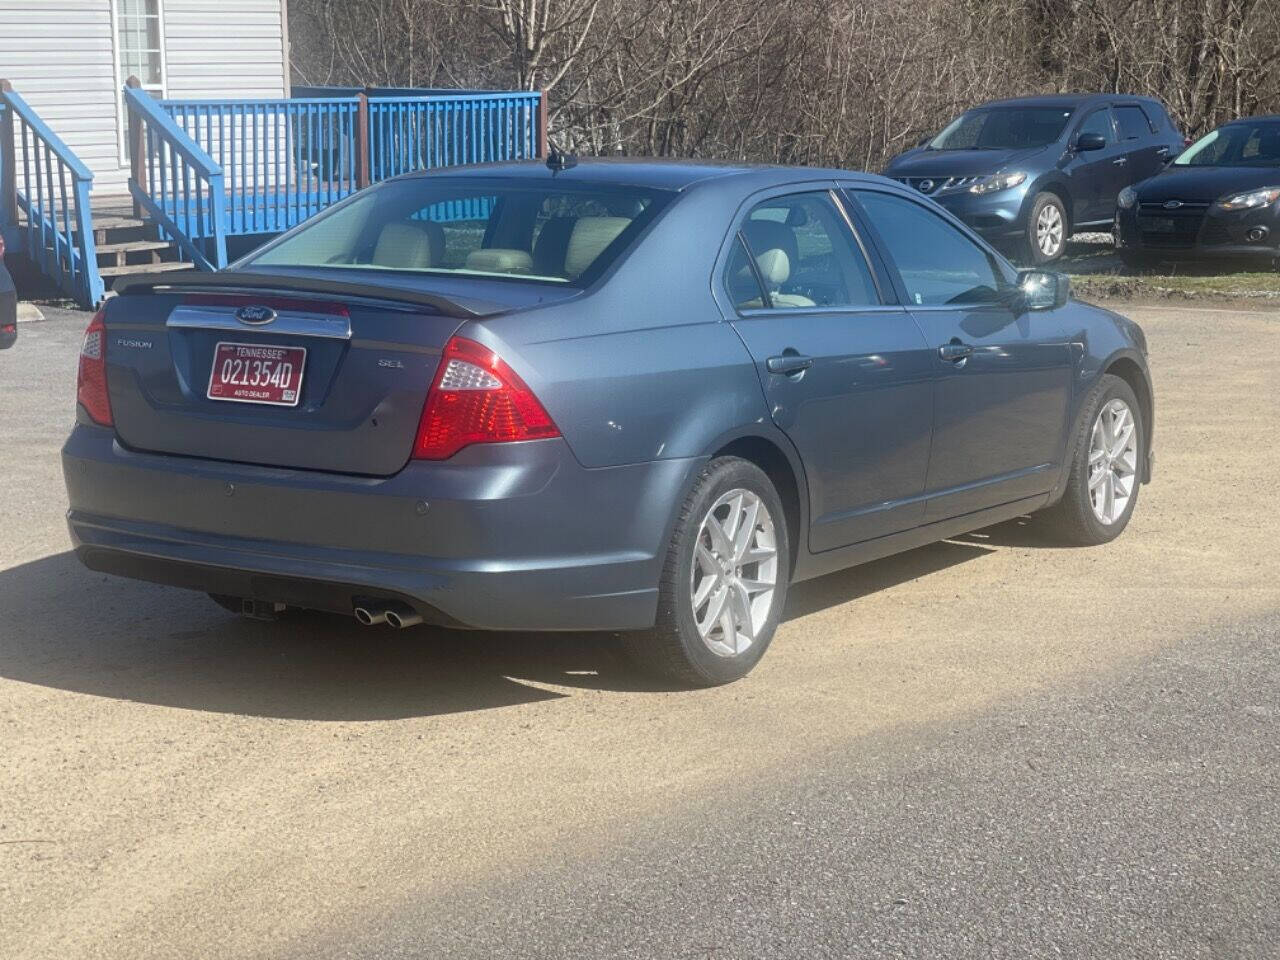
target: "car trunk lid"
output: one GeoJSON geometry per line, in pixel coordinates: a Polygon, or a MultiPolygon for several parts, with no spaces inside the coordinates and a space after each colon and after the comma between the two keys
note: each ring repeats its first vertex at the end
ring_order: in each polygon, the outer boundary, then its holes
{"type": "Polygon", "coordinates": [[[124,283],[106,313],[107,378],[116,432],[123,443],[136,450],[284,467],[383,476],[398,472],[408,461],[427,394],[446,341],[464,321],[512,308],[477,297],[312,276],[251,274],[231,271],[218,274],[164,275],[124,283]],[[210,397],[215,373],[241,352],[249,363],[264,356],[277,364],[234,370],[229,384],[276,376],[276,383],[246,396],[210,397]],[[302,362],[303,369],[282,377],[280,362],[302,362]],[[281,402],[272,404],[251,397],[269,395],[281,402]]]}

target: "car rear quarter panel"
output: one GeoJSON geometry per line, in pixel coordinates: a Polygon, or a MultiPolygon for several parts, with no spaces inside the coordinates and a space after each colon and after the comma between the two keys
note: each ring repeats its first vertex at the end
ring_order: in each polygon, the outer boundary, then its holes
{"type": "Polygon", "coordinates": [[[579,461],[589,468],[664,459],[706,457],[716,440],[755,422],[767,434],[772,426],[751,357],[720,311],[710,292],[713,267],[736,202],[717,189],[692,190],[676,200],[623,261],[597,287],[570,302],[477,322],[459,331],[492,346],[524,378],[551,414],[579,461]]]}

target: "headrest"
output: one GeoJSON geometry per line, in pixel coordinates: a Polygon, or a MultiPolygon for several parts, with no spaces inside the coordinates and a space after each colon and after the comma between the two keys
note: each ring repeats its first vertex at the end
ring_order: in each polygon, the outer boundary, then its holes
{"type": "Polygon", "coordinates": [[[466,257],[465,268],[469,270],[497,273],[529,274],[532,269],[532,257],[528,251],[506,248],[484,248],[472,252],[466,257]]]}
{"type": "Polygon", "coordinates": [[[755,259],[766,287],[775,288],[789,280],[791,267],[790,259],[784,250],[778,247],[773,247],[757,255],[755,259]]]}
{"type": "Polygon", "coordinates": [[[564,274],[574,280],[583,273],[632,221],[625,217],[582,217],[575,222],[570,236],[564,264],[564,274]]]}
{"type": "Polygon", "coordinates": [[[415,269],[429,268],[442,262],[444,248],[444,234],[440,225],[432,221],[403,221],[387,224],[380,232],[373,256],[373,265],[396,268],[415,269]]]}
{"type": "Polygon", "coordinates": [[[774,287],[786,282],[790,275],[791,264],[798,259],[798,245],[793,231],[782,223],[770,220],[748,220],[743,226],[743,233],[767,286],[774,287]]]}

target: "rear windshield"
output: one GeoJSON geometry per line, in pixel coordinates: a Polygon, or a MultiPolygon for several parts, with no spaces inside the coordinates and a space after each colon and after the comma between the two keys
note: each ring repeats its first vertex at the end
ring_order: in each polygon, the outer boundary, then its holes
{"type": "Polygon", "coordinates": [[[927,145],[931,150],[988,149],[1021,149],[1043,147],[1058,140],[1072,114],[1072,109],[1058,107],[998,107],[969,111],[954,120],[927,145]]]}
{"type": "Polygon", "coordinates": [[[1220,127],[1206,135],[1189,147],[1173,161],[1176,166],[1273,166],[1280,167],[1280,123],[1274,122],[1255,123],[1243,122],[1220,127]]]}
{"type": "Polygon", "coordinates": [[[243,261],[242,265],[281,267],[317,267],[493,277],[575,285],[588,284],[625,250],[633,238],[670,198],[669,192],[608,185],[533,183],[523,180],[432,178],[428,176],[391,181],[354,196],[243,261]]]}

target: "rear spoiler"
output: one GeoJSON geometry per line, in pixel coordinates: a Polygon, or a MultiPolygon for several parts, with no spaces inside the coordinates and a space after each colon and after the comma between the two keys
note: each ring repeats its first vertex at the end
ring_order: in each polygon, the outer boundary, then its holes
{"type": "Polygon", "coordinates": [[[191,270],[145,273],[122,277],[113,285],[113,292],[121,295],[178,292],[272,292],[321,294],[341,300],[351,298],[378,300],[428,308],[442,315],[462,320],[478,318],[494,312],[492,305],[461,298],[450,298],[437,293],[408,289],[395,285],[319,278],[314,276],[242,271],[211,271],[191,270]]]}

